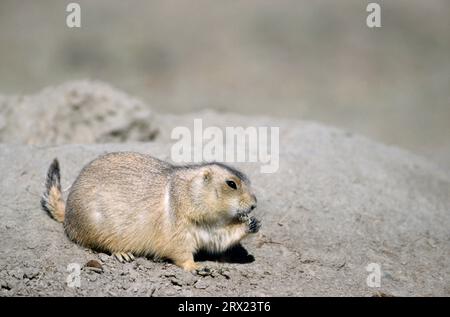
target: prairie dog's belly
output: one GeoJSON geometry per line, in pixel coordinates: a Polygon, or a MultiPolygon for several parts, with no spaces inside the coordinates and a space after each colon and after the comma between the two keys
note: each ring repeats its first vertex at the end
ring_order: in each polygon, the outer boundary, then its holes
{"type": "Polygon", "coordinates": [[[224,251],[232,245],[236,240],[237,236],[242,234],[232,226],[217,226],[203,227],[197,226],[191,229],[191,234],[195,241],[196,242],[197,250],[204,250],[215,253],[219,253],[224,251]]]}

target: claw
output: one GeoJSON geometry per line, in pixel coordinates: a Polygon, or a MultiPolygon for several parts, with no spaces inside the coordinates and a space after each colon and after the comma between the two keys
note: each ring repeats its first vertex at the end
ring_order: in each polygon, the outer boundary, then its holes
{"type": "Polygon", "coordinates": [[[126,262],[130,262],[131,260],[131,259],[128,254],[129,253],[122,253],[122,255],[126,262]]]}
{"type": "Polygon", "coordinates": [[[119,262],[124,263],[124,260],[121,253],[114,253],[114,255],[119,262]]]}
{"type": "Polygon", "coordinates": [[[115,253],[114,252],[114,256],[122,263],[126,262],[130,262],[134,260],[135,258],[131,253],[119,252],[115,253]]]}
{"type": "Polygon", "coordinates": [[[259,230],[261,226],[261,224],[260,220],[259,220],[254,217],[250,217],[248,221],[248,229],[247,229],[249,233],[257,233],[259,230]]]}

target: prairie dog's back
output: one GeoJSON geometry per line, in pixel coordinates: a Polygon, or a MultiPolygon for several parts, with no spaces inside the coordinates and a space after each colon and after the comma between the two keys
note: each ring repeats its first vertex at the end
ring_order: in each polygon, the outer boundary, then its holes
{"type": "Polygon", "coordinates": [[[127,181],[132,181],[143,185],[142,181],[147,182],[152,176],[155,182],[165,178],[169,173],[172,168],[170,164],[147,155],[131,152],[116,152],[106,154],[94,160],[84,167],[74,184],[75,187],[78,181],[86,181],[87,179],[91,182],[102,184],[109,182],[123,186],[127,185],[121,177],[125,177],[127,181]]]}
{"type": "Polygon", "coordinates": [[[95,241],[96,245],[100,240],[107,244],[112,244],[118,240],[127,240],[132,245],[139,245],[135,242],[142,239],[143,234],[158,234],[158,232],[149,233],[147,227],[154,227],[163,229],[164,225],[161,213],[164,209],[164,198],[166,185],[172,169],[172,165],[149,156],[131,152],[118,152],[107,154],[96,159],[83,168],[80,174],[73,184],[67,202],[66,213],[64,225],[69,236],[87,246],[93,246],[90,241],[95,241]]]}

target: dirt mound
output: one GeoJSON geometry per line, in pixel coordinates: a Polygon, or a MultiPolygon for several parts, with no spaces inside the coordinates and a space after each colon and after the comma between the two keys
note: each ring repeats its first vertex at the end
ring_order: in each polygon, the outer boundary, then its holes
{"type": "Polygon", "coordinates": [[[72,143],[94,143],[136,141],[151,141],[157,133],[153,123],[154,116],[148,105],[119,91],[103,83],[94,81],[76,81],[66,83],[57,87],[50,87],[35,95],[30,96],[4,97],[0,98],[0,142],[11,143],[50,145],[72,143]]]}
{"type": "Polygon", "coordinates": [[[139,102],[100,83],[79,82],[48,89],[36,96],[6,100],[7,111],[3,110],[3,119],[1,137],[3,142],[39,143],[40,146],[0,144],[0,241],[0,295],[77,295],[184,296],[207,295],[213,296],[354,295],[450,295],[450,269],[447,262],[450,257],[450,175],[424,159],[394,147],[389,147],[341,130],[307,122],[206,112],[179,116],[158,116],[157,123],[149,125],[155,115],[139,102]],[[204,119],[203,126],[278,126],[280,130],[279,170],[271,174],[261,174],[259,164],[237,164],[252,180],[258,199],[257,213],[262,220],[262,229],[257,235],[243,242],[243,248],[230,253],[225,264],[204,257],[202,263],[212,269],[202,276],[185,273],[172,264],[141,258],[132,263],[122,264],[105,254],[99,254],[75,245],[66,238],[62,226],[51,219],[40,209],[39,201],[47,168],[54,156],[60,159],[63,188],[69,187],[85,163],[105,152],[131,150],[149,154],[168,160],[171,152],[170,130],[176,126],[191,126],[195,117],[204,119]],[[120,141],[122,137],[129,141],[146,139],[156,128],[161,132],[153,142],[140,143],[41,146],[46,143],[120,141]],[[366,269],[371,262],[380,267],[380,287],[371,287],[366,283],[369,273],[366,269]],[[80,268],[80,287],[69,287],[67,283],[74,266],[80,268]],[[104,116],[103,121],[93,121],[98,116],[104,116]],[[75,132],[66,136],[60,131],[75,132]]]}

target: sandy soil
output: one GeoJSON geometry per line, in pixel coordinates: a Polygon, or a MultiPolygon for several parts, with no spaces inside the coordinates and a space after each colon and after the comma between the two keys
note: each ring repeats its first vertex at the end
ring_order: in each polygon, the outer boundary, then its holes
{"type": "MultiPolygon", "coordinates": [[[[386,146],[342,130],[311,122],[263,117],[252,117],[212,112],[172,116],[143,111],[152,118],[151,125],[137,130],[134,125],[124,125],[115,133],[102,129],[88,129],[86,144],[63,145],[74,142],[66,130],[55,131],[49,128],[49,135],[67,135],[67,140],[40,135],[38,126],[33,139],[33,128],[10,118],[18,118],[14,112],[35,106],[33,121],[47,127],[73,128],[83,132],[82,125],[102,126],[87,120],[69,124],[69,118],[82,114],[87,105],[94,99],[104,100],[103,105],[95,108],[100,117],[112,109],[128,109],[138,101],[100,84],[90,83],[91,89],[80,89],[79,83],[48,90],[45,94],[60,101],[59,107],[50,107],[39,117],[39,107],[45,108],[44,95],[3,100],[2,123],[0,137],[21,136],[0,145],[0,241],[0,296],[25,295],[76,295],[187,296],[208,295],[233,296],[333,295],[342,296],[407,295],[450,295],[450,269],[448,263],[450,256],[450,175],[429,161],[399,148],[386,146]],[[257,213],[262,220],[262,231],[244,242],[242,248],[229,253],[224,263],[203,255],[200,259],[212,272],[201,275],[186,273],[169,263],[139,257],[134,263],[121,264],[108,255],[96,253],[78,246],[68,240],[61,225],[52,220],[40,209],[39,200],[47,167],[54,157],[60,158],[63,188],[68,188],[86,162],[105,152],[131,150],[146,153],[169,160],[171,147],[170,132],[174,126],[191,126],[194,117],[203,117],[205,126],[280,126],[280,167],[277,173],[261,175],[258,164],[235,164],[250,176],[258,197],[257,213]],[[381,288],[368,287],[366,265],[377,262],[381,267],[381,288]],[[69,263],[78,263],[81,267],[81,286],[73,288],[66,284],[69,263]],[[127,143],[95,144],[106,135],[115,136],[108,142],[121,142],[124,134],[127,143]],[[103,267],[100,271],[83,266],[90,260],[98,260],[103,267]],[[78,104],[64,95],[79,92],[78,104]],[[16,134],[8,132],[16,123],[20,129],[16,134]],[[155,130],[150,139],[142,137],[155,130]],[[61,124],[52,125],[56,117],[61,124]]],[[[135,120],[134,112],[125,112],[120,115],[135,120]]]]}

